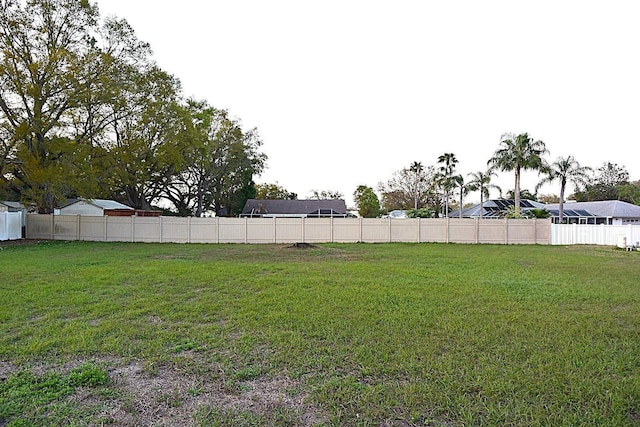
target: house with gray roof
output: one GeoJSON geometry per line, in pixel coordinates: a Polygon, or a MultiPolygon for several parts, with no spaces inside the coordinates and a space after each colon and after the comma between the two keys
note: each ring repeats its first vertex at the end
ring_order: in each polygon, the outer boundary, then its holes
{"type": "MultiPolygon", "coordinates": [[[[631,224],[640,225],[640,206],[635,205],[630,203],[618,200],[608,200],[604,201],[578,202],[567,202],[563,204],[564,216],[567,211],[581,211],[589,213],[596,218],[594,222],[580,222],[587,223],[618,225],[624,225],[631,224]]],[[[556,211],[560,208],[558,204],[549,204],[544,207],[550,211],[556,211]]]]}
{"type": "MultiPolygon", "coordinates": [[[[513,209],[515,205],[515,201],[511,199],[491,199],[483,202],[483,205],[477,204],[469,207],[462,210],[462,218],[480,218],[480,217],[488,219],[504,218],[510,209],[513,209]]],[[[520,199],[520,207],[522,212],[533,209],[544,209],[545,205],[536,201],[525,199],[520,199]]],[[[448,214],[448,218],[460,218],[460,210],[455,210],[448,214]]]]}
{"type": "Polygon", "coordinates": [[[315,218],[324,217],[347,217],[347,208],[344,200],[338,199],[316,200],[317,199],[305,200],[284,200],[262,199],[248,199],[240,216],[245,217],[311,217],[315,218]]]}

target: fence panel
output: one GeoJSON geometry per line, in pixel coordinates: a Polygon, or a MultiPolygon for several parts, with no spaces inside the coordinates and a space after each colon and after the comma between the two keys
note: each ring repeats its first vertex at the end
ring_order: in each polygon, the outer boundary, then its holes
{"type": "Polygon", "coordinates": [[[404,219],[396,221],[391,220],[390,227],[390,231],[391,239],[395,242],[419,242],[420,235],[419,234],[420,229],[419,226],[420,219],[404,219]]]}
{"type": "MultiPolygon", "coordinates": [[[[274,226],[274,238],[268,243],[294,243],[304,241],[304,220],[301,218],[273,218],[274,226]]],[[[262,220],[255,219],[257,227],[261,227],[262,220]]]]}
{"type": "MultiPolygon", "coordinates": [[[[364,241],[363,236],[363,229],[364,227],[363,222],[367,220],[360,218],[347,218],[343,219],[334,219],[332,222],[332,227],[329,231],[332,233],[330,241],[340,243],[355,243],[364,241]]],[[[326,223],[326,220],[322,219],[326,223]]]]}
{"type": "Polygon", "coordinates": [[[535,220],[535,240],[536,244],[544,244],[546,245],[551,244],[551,225],[548,220],[535,220]]]}
{"type": "MultiPolygon", "coordinates": [[[[143,242],[207,243],[285,243],[306,242],[310,243],[331,242],[447,242],[456,243],[549,244],[551,240],[551,225],[549,220],[487,220],[465,219],[417,219],[309,218],[204,218],[80,216],[76,215],[40,215],[30,214],[27,223],[27,237],[44,239],[143,242]]],[[[553,233],[556,239],[567,232],[561,230],[553,233]]],[[[583,242],[574,233],[570,238],[577,243],[583,242]]],[[[629,237],[627,241],[640,241],[640,237],[629,237]]],[[[595,229],[599,226],[585,226],[595,229]]]]}
{"type": "Polygon", "coordinates": [[[28,214],[27,217],[26,230],[27,238],[34,239],[53,239],[52,220],[51,222],[52,216],[46,215],[42,215],[28,214]]]}
{"type": "Polygon", "coordinates": [[[427,242],[444,243],[448,242],[448,234],[447,219],[420,219],[419,226],[419,242],[427,242]]]}
{"type": "Polygon", "coordinates": [[[168,217],[160,217],[160,226],[161,242],[182,243],[189,243],[190,227],[190,218],[168,217]]]}
{"type": "Polygon", "coordinates": [[[186,218],[189,222],[189,231],[187,237],[187,241],[190,243],[220,243],[218,230],[220,226],[219,224],[220,218],[186,218]]]}
{"type": "Polygon", "coordinates": [[[134,242],[161,242],[161,217],[138,217],[132,216],[133,226],[133,230],[134,242]]]}
{"type": "Polygon", "coordinates": [[[513,220],[511,221],[507,220],[507,239],[510,244],[535,244],[536,242],[535,235],[536,237],[536,220],[533,220],[524,222],[520,220],[513,220]]]}
{"type": "Polygon", "coordinates": [[[478,219],[478,243],[495,244],[506,244],[508,241],[508,220],[492,219],[478,219]]]}
{"type": "Polygon", "coordinates": [[[302,241],[309,243],[316,243],[329,242],[333,241],[333,234],[335,233],[336,223],[334,222],[327,227],[325,219],[319,218],[306,218],[303,220],[304,226],[303,231],[304,233],[302,241]]]}
{"type": "Polygon", "coordinates": [[[218,236],[218,243],[248,243],[247,232],[247,228],[250,220],[246,218],[219,218],[218,236]]]}
{"type": "Polygon", "coordinates": [[[109,242],[117,241],[132,242],[134,241],[135,217],[116,217],[104,216],[105,226],[106,232],[105,237],[105,241],[111,241],[109,242]]]}
{"type": "Polygon", "coordinates": [[[246,222],[244,231],[245,235],[243,240],[247,243],[274,243],[277,224],[271,219],[264,221],[254,218],[246,218],[242,221],[246,222]]]}
{"type": "Polygon", "coordinates": [[[79,216],[75,215],[71,216],[65,215],[60,215],[55,218],[53,230],[53,240],[75,240],[79,239],[78,220],[79,216]]]}
{"type": "Polygon", "coordinates": [[[448,242],[464,243],[477,243],[477,220],[473,219],[466,219],[448,219],[447,224],[448,242]]]}
{"type": "Polygon", "coordinates": [[[104,217],[88,216],[77,216],[77,220],[79,221],[79,240],[100,241],[106,240],[106,234],[105,221],[104,217]]]}
{"type": "MultiPolygon", "coordinates": [[[[363,242],[377,243],[390,242],[391,240],[390,232],[393,219],[365,218],[367,219],[362,219],[362,236],[361,238],[363,242]]],[[[399,222],[404,220],[395,220],[399,222]]]]}
{"type": "Polygon", "coordinates": [[[22,236],[22,213],[18,212],[0,212],[0,241],[9,240],[19,240],[22,236]]]}

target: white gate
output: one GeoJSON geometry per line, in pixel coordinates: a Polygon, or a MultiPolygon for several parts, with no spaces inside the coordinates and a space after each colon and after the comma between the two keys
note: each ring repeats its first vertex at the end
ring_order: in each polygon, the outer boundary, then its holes
{"type": "Polygon", "coordinates": [[[22,214],[19,212],[0,212],[0,241],[9,240],[16,240],[22,238],[22,214]]]}

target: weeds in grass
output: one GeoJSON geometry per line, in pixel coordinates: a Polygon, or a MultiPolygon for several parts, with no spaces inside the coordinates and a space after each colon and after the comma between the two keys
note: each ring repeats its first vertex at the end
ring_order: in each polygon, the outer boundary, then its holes
{"type": "Polygon", "coordinates": [[[5,380],[0,383],[0,424],[8,423],[9,426],[28,425],[46,425],[50,423],[59,424],[56,420],[67,412],[72,411],[64,399],[74,393],[78,387],[97,387],[106,385],[109,377],[103,368],[88,363],[72,370],[66,376],[56,372],[51,372],[41,375],[36,375],[31,371],[23,369],[11,375],[5,380]]]}

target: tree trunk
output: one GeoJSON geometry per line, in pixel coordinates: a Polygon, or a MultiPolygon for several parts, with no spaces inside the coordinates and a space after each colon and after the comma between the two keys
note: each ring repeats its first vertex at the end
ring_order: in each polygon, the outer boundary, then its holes
{"type": "Polygon", "coordinates": [[[448,208],[449,194],[448,190],[446,190],[445,193],[445,218],[448,218],[448,214],[449,210],[448,208]]]}
{"type": "Polygon", "coordinates": [[[197,217],[201,217],[203,212],[203,206],[204,192],[201,187],[200,189],[199,187],[197,197],[197,201],[195,215],[197,217]]]}
{"type": "Polygon", "coordinates": [[[515,172],[515,185],[514,194],[515,212],[516,216],[520,216],[520,184],[521,172],[520,167],[516,167],[515,172]]]}
{"type": "Polygon", "coordinates": [[[563,209],[564,199],[565,185],[566,184],[562,183],[560,191],[559,210],[559,223],[562,224],[563,222],[563,209]]]}

